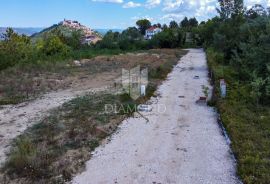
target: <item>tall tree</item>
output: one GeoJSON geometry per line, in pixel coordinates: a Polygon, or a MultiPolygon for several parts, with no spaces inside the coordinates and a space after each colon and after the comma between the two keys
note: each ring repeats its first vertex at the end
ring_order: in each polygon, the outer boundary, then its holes
{"type": "Polygon", "coordinates": [[[163,24],[162,27],[163,30],[168,29],[168,26],[165,24],[163,24]]]}
{"type": "Polygon", "coordinates": [[[234,4],[234,0],[218,0],[220,7],[220,9],[217,8],[217,10],[220,15],[221,19],[225,20],[229,18],[231,16],[233,9],[234,4]]]}
{"type": "Polygon", "coordinates": [[[243,0],[218,0],[220,7],[220,9],[217,9],[217,10],[220,15],[221,19],[225,20],[232,17],[243,13],[244,8],[243,7],[243,0]]]}
{"type": "Polygon", "coordinates": [[[130,27],[128,28],[121,33],[121,39],[134,40],[138,40],[142,38],[142,35],[141,35],[139,30],[135,27],[130,27]]]}
{"type": "Polygon", "coordinates": [[[8,28],[4,34],[3,35],[3,41],[0,41],[0,70],[14,65],[20,62],[30,61],[29,60],[29,58],[31,54],[33,46],[30,41],[30,38],[24,35],[19,35],[12,30],[14,29],[8,28]]]}
{"type": "Polygon", "coordinates": [[[187,17],[185,17],[180,23],[181,27],[184,28],[188,27],[189,26],[189,22],[187,17]]]}
{"type": "Polygon", "coordinates": [[[171,21],[169,25],[170,28],[178,28],[178,25],[176,21],[171,21]]]}
{"type": "Polygon", "coordinates": [[[195,18],[190,18],[188,22],[189,22],[189,26],[192,27],[197,27],[198,26],[198,22],[196,18],[194,17],[195,18]]]}
{"type": "Polygon", "coordinates": [[[243,0],[234,0],[233,15],[239,15],[244,13],[244,7],[243,0]]]}
{"type": "Polygon", "coordinates": [[[140,19],[142,20],[139,20],[136,22],[136,26],[137,24],[139,31],[140,29],[141,34],[144,35],[147,28],[148,29],[150,26],[151,28],[151,22],[149,20],[145,19],[140,19]]]}
{"type": "Polygon", "coordinates": [[[245,12],[245,16],[251,19],[254,19],[258,17],[259,16],[263,16],[267,15],[267,12],[263,6],[259,4],[257,4],[253,6],[245,12]]]}

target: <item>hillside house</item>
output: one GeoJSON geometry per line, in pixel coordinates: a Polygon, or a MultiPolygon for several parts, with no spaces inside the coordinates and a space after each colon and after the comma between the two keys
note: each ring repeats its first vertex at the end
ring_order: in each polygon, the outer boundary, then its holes
{"type": "Polygon", "coordinates": [[[94,43],[96,42],[96,36],[92,35],[88,35],[84,37],[82,41],[82,45],[83,44],[91,45],[89,44],[94,43]]]}
{"type": "Polygon", "coordinates": [[[146,38],[144,39],[152,39],[152,37],[156,34],[161,32],[163,30],[161,28],[155,27],[153,26],[147,29],[144,37],[146,38]]]}

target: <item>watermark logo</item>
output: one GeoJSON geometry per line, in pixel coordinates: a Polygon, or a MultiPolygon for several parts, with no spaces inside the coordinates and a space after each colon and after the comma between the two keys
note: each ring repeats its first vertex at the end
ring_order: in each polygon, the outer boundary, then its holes
{"type": "Polygon", "coordinates": [[[164,104],[146,105],[142,104],[138,106],[134,105],[130,105],[116,104],[105,104],[104,108],[104,112],[107,114],[129,114],[135,112],[149,112],[161,114],[159,113],[165,113],[167,110],[167,108],[165,104],[164,104]]]}
{"type": "MultiPolygon", "coordinates": [[[[116,92],[121,94],[125,93],[128,94],[133,100],[137,100],[140,96],[145,96],[146,94],[146,90],[148,83],[148,70],[147,68],[141,69],[140,65],[139,65],[129,70],[127,70],[122,68],[121,82],[120,83],[120,78],[117,79],[115,85],[115,89],[118,91],[116,92]]],[[[163,113],[165,113],[167,109],[165,105],[163,104],[149,105],[145,104],[141,104],[137,106],[136,104],[105,104],[104,108],[104,112],[108,114],[130,114],[134,112],[138,112],[138,114],[139,114],[144,117],[140,112],[163,113]]]]}
{"type": "Polygon", "coordinates": [[[146,88],[148,84],[148,70],[147,68],[142,70],[141,69],[139,64],[138,66],[133,68],[130,70],[122,69],[122,79],[121,77],[122,82],[122,86],[124,91],[134,100],[135,100],[141,96],[144,96],[146,93],[146,88]]]}

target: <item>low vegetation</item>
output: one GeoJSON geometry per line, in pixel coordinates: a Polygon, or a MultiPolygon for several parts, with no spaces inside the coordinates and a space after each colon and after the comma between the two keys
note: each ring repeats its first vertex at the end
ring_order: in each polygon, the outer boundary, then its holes
{"type": "MultiPolygon", "coordinates": [[[[148,50],[150,51],[115,55],[107,55],[95,57],[88,59],[77,60],[80,62],[80,66],[76,66],[72,60],[60,62],[53,62],[49,61],[45,62],[40,62],[36,64],[19,65],[0,71],[0,104],[15,104],[26,100],[33,99],[46,92],[54,90],[73,88],[76,86],[79,91],[78,85],[84,88],[87,87],[92,87],[91,82],[101,85],[102,81],[98,83],[92,80],[96,77],[96,81],[105,77],[105,74],[111,78],[121,74],[121,68],[125,68],[129,69],[139,64],[143,66],[155,67],[159,67],[159,70],[167,70],[167,62],[173,60],[174,62],[176,57],[180,56],[185,52],[178,50],[167,50],[165,49],[161,50],[148,50]],[[162,53],[162,55],[158,55],[162,53]]],[[[158,71],[155,75],[159,75],[158,71]]]]}
{"type": "MultiPolygon", "coordinates": [[[[136,106],[147,101],[154,93],[157,87],[172,69],[179,59],[186,51],[176,49],[174,50],[151,50],[147,53],[131,53],[121,56],[111,56],[118,57],[118,61],[122,57],[133,58],[129,65],[125,64],[125,66],[133,67],[136,64],[140,64],[142,68],[148,67],[149,71],[149,85],[147,89],[147,93],[145,97],[141,97],[135,101],[130,98],[128,94],[115,94],[106,92],[96,93],[91,93],[85,96],[76,98],[51,112],[51,114],[26,131],[14,141],[13,149],[10,152],[7,163],[3,169],[4,177],[6,182],[27,183],[62,183],[71,180],[72,176],[82,170],[86,161],[91,158],[91,153],[101,142],[106,137],[112,134],[123,119],[133,114],[136,110],[136,106]],[[106,104],[112,104],[117,108],[113,110],[105,111],[106,104]]],[[[99,68],[103,65],[100,59],[100,63],[99,68]]],[[[109,60],[107,64],[114,62],[109,60]]]]}
{"type": "MultiPolygon", "coordinates": [[[[245,12],[242,6],[236,7],[232,10],[224,9],[221,3],[220,17],[216,17],[208,21],[202,27],[201,32],[204,37],[204,43],[207,49],[207,54],[209,65],[215,86],[214,97],[210,104],[215,105],[220,113],[221,119],[232,141],[232,148],[237,159],[238,174],[244,183],[251,184],[256,183],[267,184],[270,180],[270,126],[269,122],[270,114],[270,95],[269,91],[270,83],[270,65],[269,60],[270,46],[269,48],[270,34],[269,30],[270,22],[269,15],[262,6],[257,5],[245,12]],[[227,94],[226,98],[220,98],[219,79],[225,79],[227,86],[227,94]]],[[[234,3],[230,1],[227,3],[234,3]]]]}
{"type": "Polygon", "coordinates": [[[214,101],[212,101],[218,109],[223,123],[232,141],[232,148],[238,162],[238,174],[245,183],[262,183],[267,184],[270,180],[270,172],[269,174],[270,166],[270,126],[269,122],[270,116],[270,107],[265,105],[260,105],[258,106],[251,93],[252,89],[250,83],[242,81],[237,77],[238,71],[233,67],[229,65],[220,64],[220,53],[216,53],[211,50],[208,50],[207,54],[210,68],[213,73],[215,86],[216,88],[214,101]],[[220,98],[219,79],[225,78],[228,86],[227,97],[224,99],[220,98]]]}
{"type": "Polygon", "coordinates": [[[90,153],[95,147],[99,145],[100,140],[112,133],[124,118],[135,110],[135,105],[128,95],[96,94],[91,94],[77,98],[65,104],[59,109],[53,112],[46,118],[28,130],[21,136],[15,140],[15,146],[10,155],[5,167],[10,177],[15,178],[20,177],[20,181],[24,183],[63,183],[71,179],[72,174],[79,168],[90,158],[90,153]],[[104,111],[105,104],[114,104],[119,109],[116,114],[115,111],[104,111]]]}

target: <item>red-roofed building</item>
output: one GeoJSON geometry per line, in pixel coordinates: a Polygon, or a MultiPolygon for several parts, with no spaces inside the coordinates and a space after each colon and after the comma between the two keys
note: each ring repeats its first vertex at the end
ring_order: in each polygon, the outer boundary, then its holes
{"type": "Polygon", "coordinates": [[[155,27],[153,26],[149,28],[146,30],[145,37],[145,39],[152,39],[152,37],[156,34],[161,32],[163,30],[161,28],[155,27]]]}

